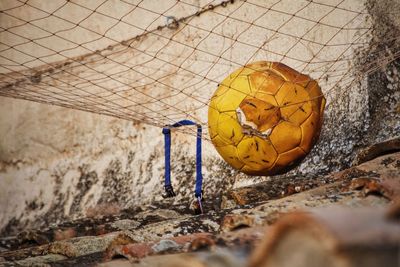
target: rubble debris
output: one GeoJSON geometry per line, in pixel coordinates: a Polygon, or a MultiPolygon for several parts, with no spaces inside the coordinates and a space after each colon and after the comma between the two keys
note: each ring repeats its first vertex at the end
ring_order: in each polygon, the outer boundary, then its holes
{"type": "Polygon", "coordinates": [[[379,194],[391,200],[395,200],[399,198],[400,194],[400,178],[399,174],[400,166],[400,153],[395,153],[383,156],[382,156],[373,160],[352,168],[354,171],[354,169],[364,173],[368,173],[368,176],[363,176],[352,179],[349,188],[353,190],[361,190],[364,195],[373,194],[379,194]]]}
{"type": "Polygon", "coordinates": [[[400,151],[400,137],[396,138],[372,145],[360,151],[357,155],[352,164],[354,167],[354,165],[358,165],[376,158],[383,155],[398,152],[400,151]]]}
{"type": "MultiPolygon", "coordinates": [[[[400,168],[396,167],[398,162],[400,162],[400,153],[395,153],[382,156],[370,161],[343,171],[325,176],[325,180],[330,181],[326,185],[320,186],[316,188],[282,198],[261,203],[251,209],[251,214],[257,214],[262,218],[268,221],[272,224],[283,214],[292,210],[305,209],[316,207],[321,207],[333,205],[339,205],[353,208],[357,208],[366,206],[371,207],[379,207],[389,205],[390,199],[381,197],[381,195],[369,194],[368,195],[362,194],[358,191],[351,188],[351,181],[355,178],[361,178],[365,177],[372,178],[387,179],[393,184],[400,182],[400,168]],[[389,159],[393,162],[390,164],[382,164],[389,159]],[[332,179],[335,182],[331,183],[332,179]],[[390,179],[385,177],[391,177],[390,179]]],[[[393,197],[400,194],[393,185],[388,183],[387,187],[392,191],[393,197]]],[[[240,208],[235,210],[240,213],[240,208]]],[[[241,209],[243,211],[246,209],[241,209]]]]}
{"type": "Polygon", "coordinates": [[[35,258],[26,258],[22,260],[16,261],[11,265],[9,266],[48,266],[48,264],[53,262],[60,261],[61,261],[67,258],[66,257],[62,255],[54,254],[46,254],[46,255],[34,257],[35,258]]]}
{"type": "MultiPolygon", "coordinates": [[[[174,211],[178,208],[173,205],[169,211],[165,208],[150,207],[145,212],[138,208],[123,210],[122,213],[116,216],[107,216],[91,218],[84,218],[73,221],[66,222],[62,224],[52,226],[47,229],[24,231],[15,236],[0,238],[0,247],[13,250],[62,240],[85,236],[95,236],[102,235],[113,232],[128,230],[134,230],[146,225],[178,217],[185,213],[185,211],[180,211],[181,213],[174,211]]],[[[186,211],[188,214],[190,211],[186,211]]]]}
{"type": "Polygon", "coordinates": [[[215,246],[216,244],[214,238],[211,237],[213,236],[202,236],[198,237],[194,240],[191,243],[188,249],[190,251],[209,250],[215,246]]]}
{"type": "Polygon", "coordinates": [[[28,242],[27,243],[31,242],[38,245],[41,245],[49,243],[49,239],[47,238],[45,234],[41,234],[40,232],[28,231],[24,231],[18,234],[18,238],[24,242],[28,242]]]}
{"type": "Polygon", "coordinates": [[[303,176],[291,176],[287,177],[283,177],[278,180],[270,179],[272,180],[253,185],[229,190],[222,196],[223,200],[221,206],[222,209],[232,208],[238,205],[241,206],[249,205],[253,206],[259,203],[275,199],[284,197],[327,184],[335,181],[332,177],[328,176],[313,177],[303,176]]]}
{"type": "Polygon", "coordinates": [[[57,241],[50,244],[48,249],[49,253],[60,254],[69,257],[76,257],[106,250],[109,245],[120,233],[116,232],[105,235],[101,236],[89,236],[76,238],[68,240],[61,241],[57,241]]]}
{"type": "Polygon", "coordinates": [[[266,227],[256,226],[254,227],[241,229],[230,232],[225,232],[221,234],[216,237],[216,244],[219,246],[231,248],[240,248],[245,251],[246,249],[251,250],[260,239],[264,236],[265,228],[266,227]]]}
{"type": "Polygon", "coordinates": [[[255,225],[255,220],[254,216],[238,214],[229,214],[224,217],[222,222],[221,225],[221,231],[224,232],[232,231],[238,229],[245,227],[250,227],[255,225]]]}
{"type": "Polygon", "coordinates": [[[132,243],[136,243],[136,242],[132,237],[125,233],[118,234],[116,238],[112,240],[105,251],[104,256],[105,259],[110,258],[111,258],[117,253],[113,250],[117,247],[123,245],[131,244],[132,243]]]}
{"type": "MultiPolygon", "coordinates": [[[[46,266],[55,266],[59,267],[68,266],[95,266],[99,263],[103,261],[102,256],[102,252],[96,252],[94,253],[93,253],[76,257],[67,258],[51,262],[49,262],[48,265],[44,265],[46,266]]],[[[36,265],[43,266],[39,264],[38,264],[36,265]]]]}
{"type": "MultiPolygon", "coordinates": [[[[336,224],[330,228],[341,227],[339,220],[343,220],[342,224],[349,224],[346,229],[351,229],[352,233],[362,236],[369,225],[355,221],[361,229],[357,232],[344,216],[332,212],[333,218],[320,216],[317,208],[334,206],[349,207],[354,215],[369,206],[386,223],[398,225],[400,211],[394,204],[389,212],[381,213],[382,207],[387,207],[391,202],[398,203],[400,175],[400,151],[379,157],[341,172],[311,179],[310,177],[289,177],[280,181],[266,182],[246,187],[242,192],[248,192],[243,196],[253,196],[247,198],[245,206],[236,204],[220,209],[208,209],[205,214],[196,216],[186,207],[165,202],[138,209],[124,210],[118,215],[81,219],[45,229],[27,231],[12,237],[0,238],[0,265],[14,264],[25,265],[84,266],[100,265],[101,266],[165,266],[170,259],[172,266],[245,266],[248,257],[258,244],[265,242],[264,232],[270,233],[268,239],[276,231],[269,229],[281,224],[285,217],[304,213],[305,221],[313,219],[315,225],[336,224]],[[279,195],[289,187],[296,191],[292,194],[279,195]],[[322,221],[321,217],[332,221],[331,223],[322,221]],[[258,192],[264,192],[261,197],[257,199],[258,192]],[[303,209],[310,212],[298,212],[303,209]],[[141,262],[133,262],[139,258],[141,262]],[[371,190],[366,193],[361,190],[371,190]]],[[[309,240],[307,226],[294,233],[309,240]]],[[[379,239],[379,231],[371,230],[370,234],[379,239]]],[[[209,200],[210,207],[214,198],[210,195],[209,200]]],[[[241,188],[230,191],[241,192],[241,188]]],[[[363,244],[371,241],[359,240],[363,244]]],[[[377,220],[368,218],[371,222],[377,220]]]]}
{"type": "MultiPolygon", "coordinates": [[[[120,217],[104,217],[106,218],[90,219],[85,219],[74,221],[59,225],[53,226],[44,230],[33,230],[25,231],[15,236],[4,238],[0,238],[0,247],[2,247],[14,250],[29,247],[40,244],[44,244],[83,236],[94,236],[101,235],[125,229],[121,226],[124,222],[124,225],[128,224],[124,220],[119,220],[120,217]],[[111,221],[117,221],[116,225],[111,221]]],[[[136,223],[139,227],[140,222],[133,220],[132,224],[136,223]]]]}
{"type": "Polygon", "coordinates": [[[323,209],[317,209],[306,212],[293,212],[283,217],[272,227],[267,230],[265,237],[251,257],[250,262],[250,267],[287,266],[309,267],[330,266],[334,267],[345,266],[351,267],[360,266],[389,266],[397,267],[400,263],[398,252],[400,248],[400,224],[387,219],[385,209],[360,208],[354,209],[339,207],[331,207],[323,209]]]}
{"type": "Polygon", "coordinates": [[[387,197],[389,200],[391,197],[390,191],[393,189],[385,187],[378,178],[356,178],[354,179],[353,179],[350,185],[350,188],[354,190],[361,190],[364,195],[373,194],[382,194],[380,195],[387,197]]]}
{"type": "Polygon", "coordinates": [[[49,251],[48,250],[49,245],[40,245],[42,246],[38,246],[27,248],[17,250],[1,251],[0,254],[0,258],[4,258],[7,261],[15,261],[24,259],[30,257],[34,257],[45,254],[49,251]]]}
{"type": "Polygon", "coordinates": [[[187,251],[191,245],[195,240],[199,238],[203,239],[209,239],[212,235],[208,233],[197,233],[193,234],[184,236],[180,236],[162,239],[155,242],[133,243],[125,245],[117,245],[114,247],[108,249],[108,250],[114,252],[107,255],[106,259],[110,259],[118,255],[125,257],[131,260],[135,260],[143,258],[150,255],[154,255],[162,253],[171,252],[178,252],[187,251]]]}

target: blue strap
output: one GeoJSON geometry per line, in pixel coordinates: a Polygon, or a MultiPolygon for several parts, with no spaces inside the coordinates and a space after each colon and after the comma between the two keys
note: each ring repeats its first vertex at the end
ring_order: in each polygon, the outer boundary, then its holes
{"type": "Polygon", "coordinates": [[[171,140],[170,129],[168,128],[163,128],[164,139],[165,163],[165,187],[166,193],[168,196],[166,197],[172,197],[176,195],[173,191],[171,183],[170,174],[170,158],[171,140]],[[166,191],[170,191],[169,193],[166,191]]]}
{"type": "Polygon", "coordinates": [[[202,198],[202,179],[203,181],[202,172],[202,152],[201,154],[202,148],[202,144],[201,139],[202,133],[202,129],[201,125],[197,125],[197,131],[196,150],[196,176],[195,193],[195,197],[198,198],[202,198]]]}
{"type": "Polygon", "coordinates": [[[189,120],[183,120],[167,126],[163,128],[162,133],[164,134],[165,146],[165,193],[164,197],[171,197],[175,196],[171,183],[171,173],[170,160],[171,138],[171,128],[178,128],[176,127],[195,125],[197,126],[196,154],[196,175],[195,192],[195,196],[197,199],[202,198],[202,179],[203,179],[201,170],[202,166],[201,141],[202,129],[201,125],[189,120]]]}

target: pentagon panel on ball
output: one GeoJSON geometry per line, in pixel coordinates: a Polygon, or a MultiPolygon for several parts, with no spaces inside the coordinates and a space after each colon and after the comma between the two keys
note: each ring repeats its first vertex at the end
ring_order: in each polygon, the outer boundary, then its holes
{"type": "Polygon", "coordinates": [[[305,75],[281,63],[275,62],[259,61],[247,65],[233,72],[221,82],[211,99],[208,115],[209,133],[214,146],[223,159],[234,168],[250,175],[271,175],[285,172],[298,165],[309,152],[318,139],[322,124],[323,113],[325,105],[325,99],[317,82],[305,75]]]}

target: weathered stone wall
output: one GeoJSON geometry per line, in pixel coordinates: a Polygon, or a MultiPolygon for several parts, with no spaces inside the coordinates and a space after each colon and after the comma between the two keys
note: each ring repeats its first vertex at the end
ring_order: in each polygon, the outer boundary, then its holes
{"type": "MultiPolygon", "coordinates": [[[[1,233],[9,234],[26,227],[38,226],[59,222],[65,219],[89,215],[105,205],[117,209],[158,201],[163,201],[161,197],[164,162],[163,137],[159,128],[129,121],[52,106],[8,98],[0,98],[0,225],[1,233]]],[[[317,173],[342,169],[350,165],[358,149],[368,144],[399,135],[400,123],[399,60],[395,60],[363,79],[348,92],[338,87],[329,97],[322,134],[319,142],[300,167],[292,171],[289,175],[301,173],[310,177],[317,173]]],[[[382,51],[386,56],[399,50],[400,46],[397,38],[388,43],[388,38],[400,36],[400,22],[396,15],[400,12],[399,5],[395,0],[378,1],[366,1],[372,19],[364,23],[374,26],[374,34],[370,37],[370,45],[355,51],[353,57],[361,73],[367,63],[375,61],[383,55],[375,52],[382,51]],[[387,10],[394,11],[389,16],[387,10]]],[[[173,184],[178,196],[174,202],[180,202],[192,197],[195,169],[194,165],[195,137],[175,133],[173,137],[172,166],[173,184]]],[[[248,177],[233,170],[218,156],[210,143],[204,142],[203,167],[205,196],[232,186],[239,186],[270,179],[266,177],[248,177]]],[[[365,4],[362,1],[355,1],[355,5],[365,4]]]]}
{"type": "Polygon", "coordinates": [[[367,1],[365,4],[370,15],[373,29],[368,46],[355,51],[354,59],[359,73],[364,73],[371,64],[378,62],[378,69],[370,74],[364,75],[362,80],[354,87],[350,88],[346,91],[339,89],[333,101],[327,109],[325,115],[325,122],[319,144],[300,168],[305,173],[310,172],[311,168],[328,172],[349,166],[360,148],[387,139],[400,135],[400,86],[399,82],[400,60],[398,59],[389,63],[384,60],[392,57],[399,51],[400,41],[397,37],[400,33],[400,19],[388,10],[396,12],[400,11],[400,4],[396,1],[386,1],[367,1]]]}

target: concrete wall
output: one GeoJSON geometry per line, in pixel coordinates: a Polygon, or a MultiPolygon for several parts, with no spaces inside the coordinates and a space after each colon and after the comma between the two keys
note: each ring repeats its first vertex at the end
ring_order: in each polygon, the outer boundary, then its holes
{"type": "MultiPolygon", "coordinates": [[[[3,234],[9,234],[28,227],[36,227],[60,222],[65,219],[109,212],[155,201],[163,201],[161,197],[163,173],[163,138],[160,128],[141,123],[54,106],[9,98],[0,97],[0,228],[3,234]]],[[[228,48],[226,55],[238,62],[261,59],[280,60],[318,79],[328,99],[325,122],[320,141],[301,166],[287,175],[308,175],[311,179],[316,174],[344,168],[350,164],[358,148],[374,142],[396,136],[400,131],[399,61],[383,64],[382,68],[372,74],[363,76],[349,88],[347,77],[356,77],[365,72],[364,67],[399,50],[400,46],[396,39],[388,42],[387,36],[400,36],[400,23],[397,16],[388,14],[388,10],[400,12],[399,5],[394,1],[386,0],[377,5],[375,1],[346,1],[341,5],[341,9],[358,10],[365,7],[368,14],[357,19],[357,27],[374,29],[361,38],[363,46],[354,45],[346,54],[347,60],[344,65],[336,64],[331,72],[322,70],[324,66],[299,64],[301,59],[312,58],[318,47],[313,47],[311,41],[304,48],[298,47],[294,50],[297,60],[266,52],[271,51],[287,50],[291,43],[281,35],[268,41],[263,50],[248,59],[249,51],[244,47],[224,43],[228,48]]],[[[173,183],[178,196],[174,201],[184,203],[193,196],[195,137],[177,133],[173,137],[173,183]]],[[[203,168],[206,195],[234,186],[239,186],[264,180],[269,177],[248,177],[233,170],[221,160],[207,140],[204,144],[203,168]]],[[[217,8],[191,20],[192,25],[202,25],[211,29],[220,13],[233,12],[239,5],[243,5],[235,15],[244,20],[257,15],[258,8],[238,0],[225,8],[217,8]]],[[[240,36],[242,42],[263,45],[268,32],[254,32],[253,28],[243,29],[237,21],[228,21],[219,31],[232,39],[240,36]],[[244,33],[237,37],[238,31],[244,33]]],[[[194,13],[206,1],[193,1],[191,6],[177,6],[169,12],[179,18],[194,13]]],[[[73,56],[116,44],[103,39],[89,44],[89,48],[80,48],[69,52],[73,56]]],[[[353,17],[354,13],[341,10],[327,18],[327,23],[339,23],[353,17]]],[[[114,39],[122,40],[132,37],[132,29],[121,27],[110,32],[114,39]]],[[[258,23],[267,25],[276,23],[285,18],[281,13],[271,12],[268,18],[259,17],[258,23]]],[[[250,1],[262,5],[273,5],[277,10],[302,9],[295,5],[291,6],[272,1],[250,1]]],[[[339,42],[353,42],[361,31],[348,30],[339,35],[339,42]]],[[[322,27],[311,31],[309,38],[319,41],[329,37],[329,32],[322,27]]],[[[329,6],[320,5],[320,9],[305,8],[299,14],[312,17],[317,13],[329,12],[329,6]]],[[[285,29],[286,33],[298,33],[308,25],[294,22],[285,29]]],[[[221,79],[238,66],[232,64],[223,72],[212,69],[209,74],[221,79]]],[[[336,58],[341,52],[339,48],[320,53],[319,58],[336,58]]],[[[154,28],[165,23],[165,17],[145,22],[144,27],[154,28]]],[[[208,50],[221,51],[221,43],[214,39],[207,39],[208,50]]],[[[206,107],[193,113],[201,122],[206,122],[206,107]]],[[[162,11],[174,6],[175,1],[165,1],[163,5],[155,5],[162,11]]],[[[211,82],[202,94],[210,96],[216,85],[211,82]]],[[[101,27],[98,18],[87,22],[86,27],[101,27]]],[[[187,42],[195,45],[197,32],[192,32],[187,42]]],[[[120,15],[116,4],[105,9],[120,15]]],[[[33,14],[21,8],[18,12],[32,18],[33,14]]],[[[151,38],[138,41],[138,47],[146,42],[155,42],[151,38]]],[[[10,18],[0,17],[1,24],[11,23],[10,18]]],[[[3,34],[1,42],[10,42],[12,38],[3,34]]],[[[199,103],[184,102],[188,110],[199,103]]],[[[171,36],[176,29],[168,29],[167,36],[171,36]]],[[[12,5],[13,1],[3,1],[3,5],[12,5]]],[[[134,15],[131,23],[140,23],[134,15]]],[[[79,20],[79,12],[64,11],[73,13],[79,20]]],[[[336,4],[331,1],[320,1],[326,4],[336,4]]],[[[33,62],[33,67],[40,66],[40,62],[33,62]]],[[[21,56],[15,55],[14,60],[19,61],[21,56]]],[[[55,61],[63,58],[48,58],[55,61]]],[[[73,34],[67,38],[77,38],[73,34]]],[[[49,21],[46,28],[52,25],[49,21]]]]}

